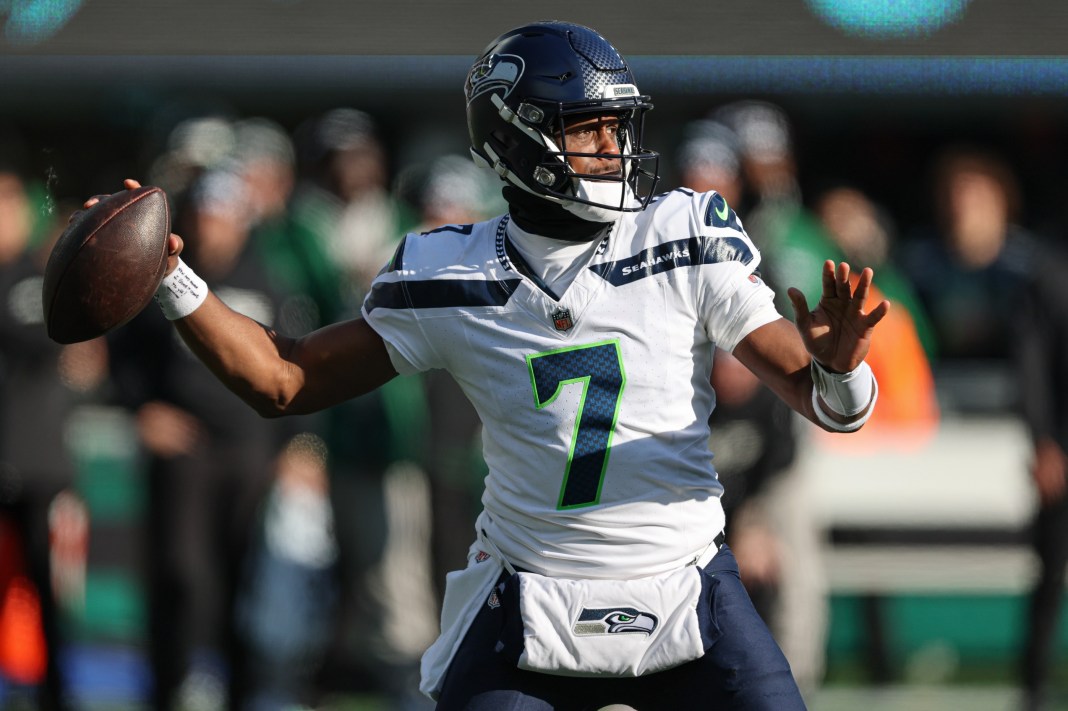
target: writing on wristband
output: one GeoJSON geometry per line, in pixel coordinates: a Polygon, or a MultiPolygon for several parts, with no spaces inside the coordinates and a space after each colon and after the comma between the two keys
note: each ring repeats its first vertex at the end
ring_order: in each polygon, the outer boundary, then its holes
{"type": "Polygon", "coordinates": [[[208,291],[207,284],[188,266],[180,258],[177,267],[169,274],[165,276],[155,294],[155,299],[167,319],[173,321],[187,316],[194,312],[206,299],[208,291]]]}

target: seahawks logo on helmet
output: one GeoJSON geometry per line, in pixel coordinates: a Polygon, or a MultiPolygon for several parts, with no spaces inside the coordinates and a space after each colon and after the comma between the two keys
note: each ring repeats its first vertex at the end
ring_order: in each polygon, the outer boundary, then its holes
{"type": "Polygon", "coordinates": [[[628,633],[637,633],[649,635],[658,627],[658,618],[653,614],[628,607],[583,609],[573,628],[575,636],[585,636],[628,633]]]}
{"type": "Polygon", "coordinates": [[[508,96],[522,75],[524,68],[523,59],[515,55],[503,54],[490,54],[483,60],[475,64],[469,73],[465,87],[465,91],[468,102],[485,93],[497,90],[502,90],[502,98],[508,96]]]}

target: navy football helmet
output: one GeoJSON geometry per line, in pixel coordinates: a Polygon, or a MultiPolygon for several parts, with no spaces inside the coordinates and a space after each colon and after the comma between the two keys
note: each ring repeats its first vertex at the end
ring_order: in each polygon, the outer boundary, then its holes
{"type": "Polygon", "coordinates": [[[640,94],[626,61],[607,40],[590,28],[565,22],[547,21],[525,25],[505,33],[489,44],[470,70],[465,85],[469,134],[475,161],[496,171],[500,177],[517,188],[559,204],[587,220],[610,221],[621,211],[638,211],[646,206],[658,181],[659,154],[642,147],[644,113],[651,109],[650,97],[640,94]],[[564,124],[575,120],[605,115],[617,116],[620,121],[618,136],[619,154],[596,154],[568,151],[564,124]],[[568,163],[569,156],[620,160],[622,168],[618,173],[593,175],[577,174],[568,163]]]}

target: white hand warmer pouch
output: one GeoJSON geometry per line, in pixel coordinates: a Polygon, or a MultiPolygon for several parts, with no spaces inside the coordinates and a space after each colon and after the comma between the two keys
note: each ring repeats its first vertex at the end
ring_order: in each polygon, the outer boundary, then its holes
{"type": "Polygon", "coordinates": [[[502,602],[506,607],[506,620],[497,649],[521,669],[564,676],[632,677],[665,670],[701,657],[717,637],[711,610],[711,595],[718,580],[695,564],[660,576],[626,581],[557,579],[520,571],[502,583],[502,602]]]}

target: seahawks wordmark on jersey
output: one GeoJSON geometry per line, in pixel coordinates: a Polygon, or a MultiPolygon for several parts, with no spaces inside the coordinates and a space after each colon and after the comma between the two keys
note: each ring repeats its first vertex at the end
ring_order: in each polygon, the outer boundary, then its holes
{"type": "Polygon", "coordinates": [[[643,212],[623,214],[563,294],[554,294],[525,266],[517,251],[509,248],[507,216],[472,225],[448,226],[425,234],[407,236],[389,266],[378,276],[362,310],[365,318],[387,343],[395,367],[402,375],[440,367],[450,372],[475,406],[484,425],[484,453],[489,470],[479,527],[515,567],[554,576],[627,579],[669,571],[692,562],[724,527],[721,492],[708,449],[708,418],[715,401],[709,379],[714,345],[730,350],[751,331],[778,318],[769,288],[751,277],[760,256],[721,195],[678,190],[662,195],[643,212]]]}

